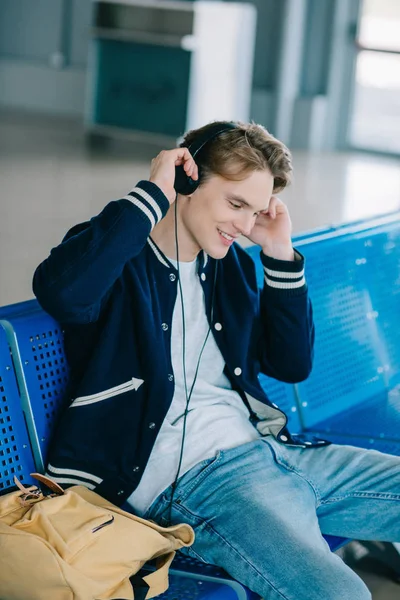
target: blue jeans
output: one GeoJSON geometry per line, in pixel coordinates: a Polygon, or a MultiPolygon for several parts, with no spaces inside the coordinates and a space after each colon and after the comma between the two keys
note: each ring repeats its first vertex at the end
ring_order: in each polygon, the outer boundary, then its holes
{"type": "MultiPolygon", "coordinates": [[[[328,534],[363,540],[400,542],[400,458],[376,451],[336,445],[308,449],[286,446],[268,436],[235,448],[219,452],[215,457],[201,462],[180,478],[174,497],[171,515],[171,523],[187,522],[195,529],[196,541],[183,552],[202,561],[223,567],[230,575],[267,600],[371,600],[371,595],[364,583],[329,547],[321,534],[328,534]]],[[[169,523],[171,486],[155,500],[144,517],[165,526],[169,523]]]]}

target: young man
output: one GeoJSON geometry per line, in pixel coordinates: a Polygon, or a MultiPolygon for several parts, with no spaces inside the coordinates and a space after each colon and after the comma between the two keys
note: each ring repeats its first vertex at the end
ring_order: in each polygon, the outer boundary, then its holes
{"type": "Polygon", "coordinates": [[[314,330],[302,256],[292,248],[290,218],[286,206],[275,196],[289,181],[292,163],[287,148],[260,126],[252,124],[215,123],[186,135],[183,147],[161,153],[152,162],[149,181],[142,181],[123,199],[109,203],[98,216],[73,228],[36,270],[33,289],[43,307],[63,325],[71,378],[66,403],[51,449],[47,473],[62,485],[84,484],[116,503],[128,505],[138,514],[162,523],[187,521],[195,528],[196,542],[186,553],[219,566],[267,600],[366,600],[372,597],[362,581],[330,549],[321,534],[390,541],[400,541],[400,458],[288,433],[286,415],[268,400],[257,379],[260,371],[285,382],[299,382],[309,375],[312,363],[314,330]],[[264,291],[258,292],[253,261],[234,240],[241,234],[259,246],[265,273],[264,291]],[[176,194],[176,166],[186,184],[184,194],[176,194]]]}

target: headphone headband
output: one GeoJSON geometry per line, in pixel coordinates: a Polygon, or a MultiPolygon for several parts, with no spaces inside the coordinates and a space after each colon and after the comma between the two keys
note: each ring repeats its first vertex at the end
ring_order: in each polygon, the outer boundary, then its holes
{"type": "MultiPolygon", "coordinates": [[[[188,148],[191,154],[194,159],[204,147],[208,143],[219,135],[226,131],[237,129],[237,125],[232,122],[226,122],[224,123],[216,123],[207,129],[207,131],[195,138],[188,148]]],[[[198,164],[199,176],[197,180],[194,180],[190,177],[188,177],[182,165],[180,165],[175,168],[175,179],[174,188],[176,192],[182,195],[189,195],[197,189],[201,181],[201,170],[198,164]]]]}

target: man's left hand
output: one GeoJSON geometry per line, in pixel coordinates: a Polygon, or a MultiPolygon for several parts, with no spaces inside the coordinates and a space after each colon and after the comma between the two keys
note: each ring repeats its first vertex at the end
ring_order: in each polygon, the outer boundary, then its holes
{"type": "Polygon", "coordinates": [[[251,242],[260,245],[264,253],[270,257],[282,260],[294,260],[294,253],[291,240],[292,225],[289,213],[287,207],[279,198],[272,196],[269,206],[267,211],[260,213],[250,234],[246,236],[251,242]]]}

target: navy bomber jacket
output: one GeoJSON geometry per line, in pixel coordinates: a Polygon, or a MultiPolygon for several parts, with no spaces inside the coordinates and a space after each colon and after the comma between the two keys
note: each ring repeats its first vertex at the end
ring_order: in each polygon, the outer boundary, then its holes
{"type": "MultiPolygon", "coordinates": [[[[70,369],[70,380],[65,406],[58,423],[49,452],[48,474],[62,485],[83,484],[120,506],[139,484],[158,433],[172,401],[174,390],[174,376],[171,360],[171,323],[177,292],[177,271],[150,238],[152,227],[168,212],[169,202],[160,189],[150,181],[142,181],[124,199],[110,202],[98,216],[71,229],[62,242],[36,270],[33,283],[34,292],[43,308],[61,324],[65,333],[65,350],[70,369]]],[[[238,244],[233,244],[224,258],[218,261],[213,312],[211,303],[216,261],[202,252],[198,255],[198,273],[205,296],[206,309],[214,337],[226,363],[225,373],[250,410],[253,421],[262,435],[267,427],[282,443],[311,447],[330,443],[288,433],[286,415],[268,400],[258,381],[259,372],[282,381],[294,383],[306,379],[312,367],[314,332],[311,306],[304,277],[304,259],[299,253],[295,262],[277,260],[260,253],[266,276],[262,293],[257,287],[254,262],[238,244]]]]}

